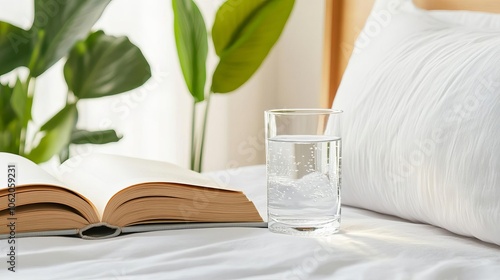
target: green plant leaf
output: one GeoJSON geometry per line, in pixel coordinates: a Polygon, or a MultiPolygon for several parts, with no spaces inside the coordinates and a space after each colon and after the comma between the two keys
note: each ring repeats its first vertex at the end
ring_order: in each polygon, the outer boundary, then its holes
{"type": "Polygon", "coordinates": [[[13,90],[12,97],[10,101],[13,109],[24,128],[31,119],[31,113],[33,101],[33,98],[28,95],[28,87],[24,83],[17,79],[15,86],[13,90]]]}
{"type": "Polygon", "coordinates": [[[216,53],[221,58],[212,78],[212,91],[216,93],[227,93],[235,90],[249,80],[262,63],[280,36],[294,5],[295,0],[253,0],[249,1],[239,0],[228,0],[218,10],[212,30],[212,35],[216,53]]]}
{"type": "Polygon", "coordinates": [[[174,30],[178,55],[181,67],[186,84],[191,94],[194,98],[196,102],[200,102],[204,100],[205,96],[206,70],[206,65],[208,49],[207,29],[203,17],[195,3],[191,0],[172,0],[172,4],[174,13],[174,30]]]}
{"type": "Polygon", "coordinates": [[[16,115],[13,108],[12,109],[11,101],[12,93],[13,89],[8,85],[4,85],[0,83],[0,131],[4,131],[10,122],[15,119],[16,115]]]}
{"type": "Polygon", "coordinates": [[[36,45],[40,46],[34,58],[32,56],[33,65],[30,64],[31,76],[36,77],[43,73],[63,57],[67,55],[70,50],[76,42],[85,38],[94,24],[99,18],[111,0],[35,0],[35,10],[34,23],[31,30],[36,38],[32,45],[36,45]]]}
{"type": "Polygon", "coordinates": [[[55,155],[59,154],[70,142],[71,134],[77,118],[77,110],[75,104],[69,104],[43,125],[40,130],[44,134],[37,146],[33,149],[30,152],[26,157],[36,163],[41,163],[49,160],[55,155]]]}
{"type": "Polygon", "coordinates": [[[0,152],[5,152],[17,154],[19,153],[20,137],[20,131],[23,129],[18,119],[13,119],[0,133],[0,152]]]}
{"type": "Polygon", "coordinates": [[[5,22],[0,22],[0,76],[11,71],[20,66],[27,66],[31,53],[31,45],[32,45],[30,32],[5,22]]]}
{"type": "Polygon", "coordinates": [[[71,144],[105,144],[114,142],[118,142],[122,137],[118,136],[114,130],[93,131],[81,130],[74,130],[71,136],[71,144]]]}
{"type": "Polygon", "coordinates": [[[11,101],[13,94],[14,89],[7,85],[0,84],[0,152],[19,153],[20,135],[22,128],[20,121],[17,117],[15,112],[11,105],[11,101]]]}
{"type": "Polygon", "coordinates": [[[127,37],[116,37],[107,35],[102,31],[98,31],[89,35],[86,40],[82,41],[75,45],[70,54],[64,68],[64,76],[70,90],[79,98],[95,98],[117,94],[131,90],[144,84],[151,76],[151,70],[147,61],[139,48],[130,42],[127,37]]]}

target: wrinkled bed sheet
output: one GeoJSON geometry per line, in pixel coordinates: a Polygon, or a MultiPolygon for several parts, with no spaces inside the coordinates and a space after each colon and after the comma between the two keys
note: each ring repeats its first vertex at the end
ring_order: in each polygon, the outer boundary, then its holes
{"type": "MultiPolygon", "coordinates": [[[[433,226],[415,223],[365,210],[344,206],[342,210],[342,231],[328,238],[304,238],[270,233],[267,229],[251,228],[227,228],[160,231],[127,235],[109,239],[92,241],[66,237],[42,237],[18,239],[17,265],[15,274],[7,270],[7,240],[0,240],[0,279],[427,279],[500,279],[500,247],[470,238],[462,237],[433,226]]],[[[243,190],[254,202],[262,216],[266,216],[265,166],[254,166],[234,170],[217,172],[209,174],[243,190]]]]}

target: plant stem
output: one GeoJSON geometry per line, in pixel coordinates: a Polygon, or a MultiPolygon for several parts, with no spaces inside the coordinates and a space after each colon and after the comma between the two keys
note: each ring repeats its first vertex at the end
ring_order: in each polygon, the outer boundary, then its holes
{"type": "MultiPolygon", "coordinates": [[[[71,157],[70,155],[70,151],[71,139],[60,152],[58,155],[60,164],[64,163],[67,160],[71,157]]],[[[75,98],[72,92],[68,89],[66,97],[66,105],[64,106],[67,106],[71,104],[76,104],[75,98]]],[[[76,128],[76,122],[74,125],[71,133],[73,133],[76,128]]]]}
{"type": "Polygon", "coordinates": [[[25,155],[26,137],[26,132],[27,132],[25,128],[22,128],[20,134],[19,151],[19,155],[23,156],[25,155]]]}
{"type": "Polygon", "coordinates": [[[196,165],[195,161],[196,157],[196,151],[197,151],[195,143],[196,143],[196,103],[197,102],[193,101],[192,112],[191,135],[191,149],[190,168],[191,170],[195,170],[195,165],[196,165]]]}
{"type": "Polygon", "coordinates": [[[204,149],[205,137],[207,124],[208,114],[210,102],[210,96],[213,94],[210,91],[206,98],[206,103],[203,121],[202,127],[201,144],[200,143],[199,157],[198,166],[196,171],[201,172],[202,172],[202,168],[204,149]]]}
{"type": "MultiPolygon", "coordinates": [[[[21,129],[19,147],[19,155],[20,155],[24,156],[25,154],[27,133],[28,125],[30,120],[27,120],[21,129]]],[[[33,95],[31,90],[30,89],[30,84],[33,80],[33,84],[32,86],[34,91],[35,82],[35,78],[32,78],[31,73],[29,73],[27,79],[25,83],[26,89],[26,93],[28,97],[32,97],[33,95]]]]}

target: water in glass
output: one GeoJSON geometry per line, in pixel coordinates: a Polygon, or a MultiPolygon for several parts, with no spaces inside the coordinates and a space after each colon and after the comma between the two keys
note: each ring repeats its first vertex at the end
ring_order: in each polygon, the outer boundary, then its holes
{"type": "Polygon", "coordinates": [[[338,231],[340,226],[340,214],[341,158],[341,138],[332,136],[314,135],[280,135],[268,139],[267,145],[268,153],[267,163],[268,207],[269,229],[274,232],[288,233],[296,235],[313,236],[329,235],[338,231]]]}

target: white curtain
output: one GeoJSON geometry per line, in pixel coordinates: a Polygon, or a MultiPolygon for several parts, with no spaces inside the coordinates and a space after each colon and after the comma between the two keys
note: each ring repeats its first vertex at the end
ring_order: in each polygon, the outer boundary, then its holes
{"type": "MultiPolygon", "coordinates": [[[[73,155],[94,152],[104,152],[172,162],[188,167],[190,123],[192,100],[185,86],[178,62],[173,31],[173,17],[170,0],[113,0],[95,27],[115,36],[126,36],[141,49],[152,68],[153,76],[144,86],[125,94],[80,102],[80,113],[79,126],[86,129],[115,129],[124,137],[119,143],[98,146],[77,146],[72,149],[73,155]]],[[[217,95],[212,98],[207,136],[204,171],[264,163],[263,111],[270,108],[318,107],[321,81],[321,52],[323,32],[323,0],[312,1],[300,0],[296,4],[291,18],[279,42],[258,72],[246,85],[230,95],[217,95]]],[[[67,89],[62,74],[63,61],[62,60],[37,80],[34,119],[40,125],[63,106],[67,89]]],[[[0,0],[0,19],[27,28],[31,25],[33,14],[32,0],[0,0]]],[[[211,27],[217,9],[224,0],[197,0],[208,27],[211,27]]],[[[218,59],[211,51],[208,61],[208,74],[212,73],[218,59]]],[[[209,76],[206,83],[211,84],[209,76]]]]}

